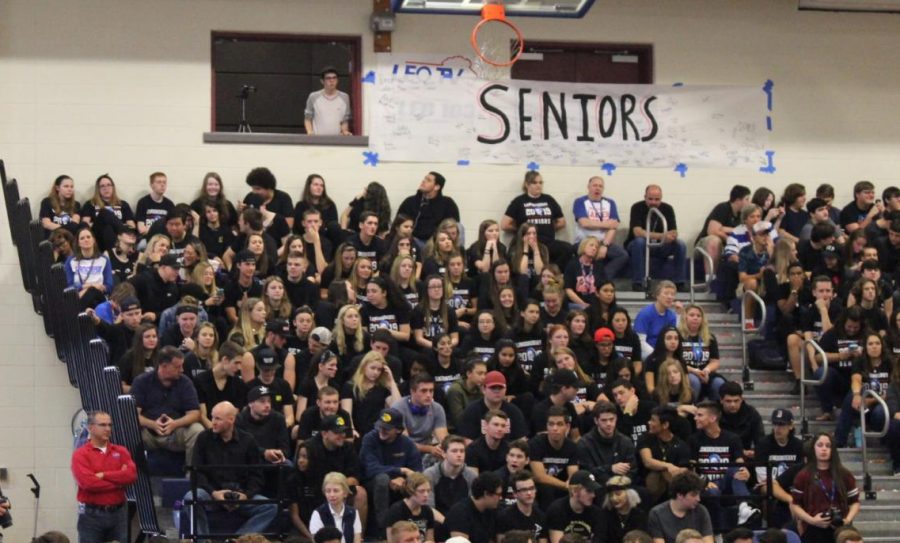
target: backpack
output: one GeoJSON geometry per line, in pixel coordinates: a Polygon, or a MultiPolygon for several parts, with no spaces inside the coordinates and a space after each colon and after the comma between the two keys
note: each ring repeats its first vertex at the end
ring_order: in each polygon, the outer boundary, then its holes
{"type": "Polygon", "coordinates": [[[787,363],[784,356],[778,348],[776,342],[762,339],[754,339],[747,342],[747,349],[750,369],[759,370],[776,370],[781,371],[785,370],[787,363]]]}

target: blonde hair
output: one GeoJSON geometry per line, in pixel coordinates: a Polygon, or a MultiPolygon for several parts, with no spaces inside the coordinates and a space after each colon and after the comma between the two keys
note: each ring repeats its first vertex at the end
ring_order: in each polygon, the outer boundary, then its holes
{"type": "Polygon", "coordinates": [[[197,263],[191,274],[191,282],[199,286],[200,289],[207,295],[212,295],[216,294],[217,288],[215,273],[213,273],[213,279],[211,285],[207,288],[203,282],[203,275],[207,269],[211,269],[214,267],[207,261],[202,261],[197,263]]]}
{"type": "Polygon", "coordinates": [[[322,485],[322,492],[324,493],[326,486],[330,484],[340,486],[346,495],[350,493],[349,483],[346,476],[339,472],[329,472],[324,477],[322,485]]]}
{"type": "Polygon", "coordinates": [[[171,240],[166,234],[156,234],[150,238],[143,252],[138,256],[137,263],[146,265],[151,262],[151,258],[156,249],[156,246],[159,242],[164,240],[169,243],[170,249],[172,244],[171,240]]]}
{"type": "Polygon", "coordinates": [[[656,387],[655,392],[659,405],[668,405],[670,401],[671,393],[676,392],[669,383],[668,378],[668,372],[670,367],[674,366],[678,368],[682,378],[677,390],[678,396],[678,400],[680,404],[688,404],[692,402],[692,392],[687,375],[680,361],[669,358],[662,362],[659,366],[656,372],[656,387]]]}
{"type": "Polygon", "coordinates": [[[595,382],[582,368],[573,350],[567,347],[559,347],[552,350],[551,354],[554,366],[553,367],[554,372],[558,369],[556,357],[561,354],[567,354],[572,357],[575,363],[575,368],[573,370],[581,381],[588,384],[595,382]]]}
{"type": "MultiPolygon", "coordinates": [[[[218,351],[219,341],[218,332],[214,324],[208,321],[202,323],[198,326],[197,333],[198,340],[200,332],[207,328],[212,330],[214,335],[214,342],[208,353],[209,369],[217,364],[219,359],[218,351]]],[[[194,353],[199,359],[201,355],[200,352],[201,347],[199,341],[195,341],[194,353]]]]}
{"type": "Polygon", "coordinates": [[[365,287],[365,285],[372,276],[371,275],[367,278],[361,280],[359,276],[358,271],[363,261],[367,261],[371,271],[371,266],[374,260],[368,257],[357,257],[351,269],[350,276],[346,279],[354,291],[358,291],[361,287],[365,287]]]}
{"type": "Polygon", "coordinates": [[[229,335],[229,340],[235,340],[248,350],[262,343],[265,336],[265,327],[262,325],[257,333],[253,332],[250,315],[253,309],[257,304],[262,302],[261,298],[251,297],[246,300],[241,304],[238,319],[229,335]]]}
{"type": "Polygon", "coordinates": [[[422,473],[418,472],[412,472],[406,476],[404,490],[407,496],[411,496],[416,493],[416,489],[424,484],[431,484],[430,479],[422,473]]]}
{"type": "Polygon", "coordinates": [[[284,282],[280,276],[269,276],[262,282],[263,290],[262,299],[266,308],[267,319],[273,319],[277,318],[286,319],[290,319],[292,311],[292,305],[288,296],[284,282]],[[283,297],[276,307],[270,299],[267,292],[268,287],[272,282],[277,282],[281,283],[284,293],[283,297]]]}
{"type": "Polygon", "coordinates": [[[344,305],[339,311],[336,320],[335,326],[333,330],[334,340],[340,355],[346,355],[348,348],[347,340],[351,339],[353,343],[353,349],[360,353],[364,348],[364,332],[361,320],[353,337],[348,338],[344,329],[343,320],[347,312],[351,311],[356,311],[359,317],[359,309],[354,305],[344,305]]]}
{"type": "MultiPolygon", "coordinates": [[[[701,316],[701,323],[697,334],[702,342],[707,345],[711,342],[712,336],[711,332],[709,330],[708,320],[702,307],[696,304],[690,303],[684,307],[682,315],[687,315],[688,311],[695,309],[699,311],[701,316]]],[[[694,337],[688,330],[686,321],[687,319],[683,317],[678,320],[677,329],[683,338],[694,337]]]]}
{"type": "MultiPolygon", "coordinates": [[[[376,351],[370,351],[364,355],[359,364],[351,379],[354,395],[359,398],[363,398],[373,387],[368,384],[365,377],[365,371],[367,366],[373,362],[377,362],[381,364],[383,368],[388,366],[382,354],[376,351]]],[[[387,389],[389,385],[386,373],[383,372],[375,384],[381,386],[387,389]]]]}
{"type": "Polygon", "coordinates": [[[593,236],[588,236],[579,243],[577,251],[578,256],[581,256],[586,250],[587,246],[591,243],[597,244],[598,250],[601,246],[601,241],[597,237],[593,236]]]}
{"type": "Polygon", "coordinates": [[[400,255],[395,257],[391,266],[389,275],[391,280],[399,287],[401,286],[402,282],[400,275],[400,266],[404,260],[409,260],[412,264],[412,274],[409,279],[409,284],[414,287],[416,282],[416,263],[415,258],[408,254],[400,255]]]}

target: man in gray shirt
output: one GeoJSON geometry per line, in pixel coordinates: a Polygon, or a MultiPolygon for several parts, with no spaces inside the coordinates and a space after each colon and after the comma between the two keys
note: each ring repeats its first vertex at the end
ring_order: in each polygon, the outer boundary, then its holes
{"type": "Polygon", "coordinates": [[[686,529],[692,529],[697,531],[702,535],[704,543],[713,543],[714,539],[710,515],[707,510],[700,502],[700,495],[703,489],[703,482],[695,473],[687,472],[675,476],[670,485],[671,499],[652,508],[648,520],[648,531],[653,539],[653,543],[676,543],[677,536],[680,531],[686,529]]]}
{"type": "Polygon", "coordinates": [[[402,398],[391,406],[402,414],[406,425],[406,433],[415,444],[422,455],[425,465],[429,466],[444,459],[444,452],[440,445],[448,435],[446,414],[443,407],[434,401],[435,379],[427,373],[421,373],[413,377],[410,381],[410,395],[402,398]]]}
{"type": "Polygon", "coordinates": [[[351,117],[351,105],[349,95],[337,89],[338,81],[338,74],[336,69],[332,67],[326,67],[322,72],[321,81],[323,88],[310,94],[307,101],[304,113],[304,121],[306,133],[310,135],[351,135],[349,124],[351,117]]]}

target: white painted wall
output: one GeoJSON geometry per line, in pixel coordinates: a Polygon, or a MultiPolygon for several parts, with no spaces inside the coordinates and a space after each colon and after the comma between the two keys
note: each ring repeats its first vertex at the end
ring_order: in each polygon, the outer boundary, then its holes
{"type": "MultiPolygon", "coordinates": [[[[208,169],[222,173],[231,198],[244,194],[243,177],[252,166],[267,165],[278,175],[280,186],[296,197],[308,172],[324,174],[332,197],[342,206],[371,179],[385,183],[395,206],[413,190],[424,172],[434,167],[448,177],[447,193],[459,202],[464,220],[471,230],[484,217],[498,218],[519,187],[524,167],[399,164],[363,167],[361,149],[203,145],[201,135],[210,127],[210,30],[361,34],[365,70],[375,61],[367,22],[372,3],[367,0],[157,0],[150,2],[99,0],[3,0],[0,7],[0,155],[35,205],[58,173],[73,175],[82,200],[97,174],[110,172],[123,195],[133,202],[144,193],[147,173],[158,169],[169,173],[171,195],[177,201],[191,199],[208,169]]],[[[656,83],[761,85],[768,77],[775,81],[775,176],[745,171],[691,169],[684,180],[668,170],[620,170],[607,180],[607,191],[626,211],[648,182],[662,183],[666,199],[675,205],[682,233],[693,239],[711,205],[724,199],[734,182],[779,189],[790,182],[835,184],[839,202],[850,200],[853,181],[869,178],[880,188],[900,182],[900,107],[900,62],[900,16],[798,12],[792,0],[729,1],[697,0],[600,0],[584,20],[520,19],[526,39],[653,43],[656,83]]],[[[74,489],[68,469],[70,451],[69,420],[78,402],[25,295],[21,293],[16,257],[5,224],[0,225],[0,283],[8,293],[0,304],[0,466],[10,467],[11,477],[2,487],[14,499],[15,524],[6,541],[25,541],[31,534],[33,509],[26,473],[35,472],[44,486],[38,531],[57,527],[74,536],[74,489]]],[[[396,52],[465,53],[474,17],[398,15],[393,43],[396,52]]],[[[590,175],[601,173],[591,168],[544,167],[545,188],[568,210],[590,175]]]]}

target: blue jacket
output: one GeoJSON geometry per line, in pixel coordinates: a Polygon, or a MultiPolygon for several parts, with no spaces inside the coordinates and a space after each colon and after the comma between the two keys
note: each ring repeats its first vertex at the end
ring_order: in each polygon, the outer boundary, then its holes
{"type": "Polygon", "coordinates": [[[377,429],[373,429],[364,436],[361,445],[360,457],[362,461],[363,475],[366,481],[384,473],[393,478],[401,475],[401,468],[407,468],[420,473],[423,469],[422,456],[415,444],[409,437],[401,434],[391,443],[383,442],[379,437],[377,429]]]}

